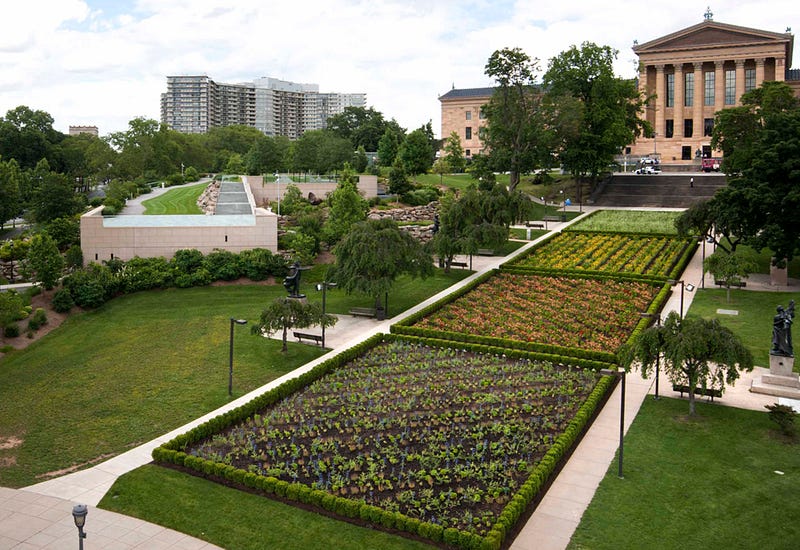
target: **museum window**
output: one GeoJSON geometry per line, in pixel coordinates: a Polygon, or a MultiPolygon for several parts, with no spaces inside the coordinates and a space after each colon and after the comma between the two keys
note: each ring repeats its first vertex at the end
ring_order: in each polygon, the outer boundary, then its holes
{"type": "Polygon", "coordinates": [[[715,72],[704,72],[704,105],[709,106],[715,106],[715,72]]]}
{"type": "Polygon", "coordinates": [[[694,73],[686,73],[685,76],[684,101],[684,106],[689,107],[693,107],[694,97],[694,73]]]}
{"type": "Polygon", "coordinates": [[[756,88],[756,83],[755,68],[746,68],[744,74],[745,79],[744,84],[744,91],[748,92],[756,88]]]}
{"type": "Polygon", "coordinates": [[[465,114],[466,120],[471,120],[471,115],[472,115],[471,111],[466,111],[465,114]]]}
{"type": "Polygon", "coordinates": [[[684,119],[684,137],[688,138],[692,137],[693,131],[693,119],[689,118],[690,119],[684,119]]]}
{"type": "Polygon", "coordinates": [[[712,118],[705,118],[704,121],[704,136],[712,136],[713,132],[714,124],[714,119],[712,118]]]}
{"type": "Polygon", "coordinates": [[[725,70],[724,76],[725,78],[725,96],[724,101],[725,105],[734,105],[736,100],[735,93],[736,79],[735,70],[730,70],[725,70]]]}
{"type": "Polygon", "coordinates": [[[682,146],[681,152],[682,150],[681,159],[684,160],[691,160],[691,146],[682,146]]]}
{"type": "Polygon", "coordinates": [[[665,137],[668,138],[672,138],[674,133],[674,120],[672,119],[669,119],[665,120],[665,137]]]}
{"type": "Polygon", "coordinates": [[[470,157],[471,155],[471,151],[470,149],[466,149],[465,151],[465,155],[466,157],[470,157]]]}
{"type": "Polygon", "coordinates": [[[674,107],[674,74],[666,74],[666,107],[674,107]]]}
{"type": "Polygon", "coordinates": [[[472,138],[472,128],[470,127],[466,127],[465,130],[465,139],[467,140],[471,140],[472,138]]]}

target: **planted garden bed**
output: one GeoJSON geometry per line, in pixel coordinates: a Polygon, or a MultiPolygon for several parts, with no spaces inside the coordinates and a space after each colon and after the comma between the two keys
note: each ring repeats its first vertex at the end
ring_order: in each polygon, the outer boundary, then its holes
{"type": "MultiPolygon", "coordinates": [[[[575,277],[539,276],[500,272],[461,296],[418,319],[409,328],[433,337],[436,332],[470,334],[483,339],[507,340],[545,344],[562,353],[572,348],[609,354],[613,354],[626,340],[640,321],[639,312],[645,312],[660,290],[659,286],[645,282],[606,280],[575,277]]],[[[408,327],[398,326],[392,329],[401,334],[408,327]]]]}
{"type": "Polygon", "coordinates": [[[203,440],[186,445],[195,439],[190,433],[166,446],[186,452],[156,451],[154,457],[219,475],[283,497],[315,505],[351,517],[356,517],[459,547],[498,546],[575,441],[609,388],[611,377],[602,377],[591,370],[558,365],[528,357],[509,357],[465,349],[433,346],[386,337],[390,340],[369,348],[298,391],[203,440]]]}
{"type": "Polygon", "coordinates": [[[666,278],[677,276],[676,269],[682,270],[682,260],[688,257],[687,253],[693,251],[697,243],[666,236],[638,236],[626,234],[569,231],[562,233],[548,240],[520,258],[509,263],[512,267],[525,268],[545,268],[557,270],[573,270],[593,272],[628,273],[666,278]]]}

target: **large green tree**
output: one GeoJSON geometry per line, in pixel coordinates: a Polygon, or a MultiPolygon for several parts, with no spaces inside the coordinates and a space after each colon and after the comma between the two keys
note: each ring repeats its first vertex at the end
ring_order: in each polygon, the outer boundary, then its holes
{"type": "Polygon", "coordinates": [[[405,133],[399,133],[388,127],[381,138],[380,138],[377,151],[379,164],[385,167],[393,165],[402,142],[405,138],[405,133]]]}
{"type": "Polygon", "coordinates": [[[45,223],[58,218],[71,216],[80,212],[83,206],[83,197],[75,194],[73,184],[68,176],[50,171],[49,166],[46,160],[41,160],[33,172],[31,180],[35,182],[35,186],[32,196],[29,213],[36,223],[45,223]]]}
{"type": "Polygon", "coordinates": [[[495,169],[510,172],[509,186],[513,191],[519,183],[521,174],[538,166],[545,155],[550,153],[544,136],[546,128],[540,108],[542,94],[536,83],[536,75],[539,70],[539,60],[531,58],[519,48],[505,48],[494,52],[490,57],[485,67],[485,74],[497,81],[497,86],[488,104],[483,107],[487,122],[483,140],[495,169]]]}
{"type": "Polygon", "coordinates": [[[14,160],[4,161],[0,158],[0,229],[2,229],[5,222],[10,219],[14,218],[19,214],[21,209],[20,192],[20,184],[22,176],[18,163],[14,160]]]}
{"type": "Polygon", "coordinates": [[[394,119],[386,122],[382,113],[371,108],[349,106],[344,108],[343,112],[329,117],[326,124],[328,130],[337,136],[348,140],[355,151],[362,146],[366,152],[374,152],[378,150],[379,142],[384,134],[388,131],[394,134],[404,135],[405,132],[394,119]]]}
{"type": "Polygon", "coordinates": [[[647,127],[647,123],[639,116],[644,104],[644,97],[637,88],[635,81],[622,79],[614,76],[613,65],[618,53],[608,46],[599,46],[590,42],[584,42],[580,48],[573,46],[550,60],[543,80],[551,104],[572,105],[568,110],[561,109],[559,113],[569,118],[576,114],[575,106],[571,104],[571,99],[578,102],[579,124],[570,124],[564,121],[556,127],[556,134],[559,138],[560,148],[557,152],[560,164],[574,176],[589,176],[594,183],[601,172],[608,170],[620,148],[633,142],[647,127]]]}
{"type": "Polygon", "coordinates": [[[466,166],[466,161],[464,157],[464,150],[462,146],[460,138],[457,132],[453,131],[447,138],[444,145],[444,158],[451,171],[455,173],[463,172],[466,166]]]}
{"type": "Polygon", "coordinates": [[[39,233],[31,238],[26,260],[25,263],[25,270],[32,279],[41,283],[44,288],[48,290],[52,289],[57,282],[63,271],[64,265],[64,261],[59,251],[55,240],[45,233],[39,233]]]}
{"type": "Polygon", "coordinates": [[[346,165],[336,188],[329,197],[330,210],[323,229],[323,234],[326,241],[332,245],[336,243],[350,231],[352,225],[365,219],[368,211],[368,203],[361,195],[357,187],[357,177],[346,165]]]}
{"type": "Polygon", "coordinates": [[[407,274],[413,277],[426,277],[433,274],[432,258],[408,232],[401,230],[393,220],[385,218],[378,220],[371,219],[354,224],[350,231],[334,248],[336,262],[333,269],[332,278],[347,294],[360,293],[375,297],[376,311],[383,308],[381,300],[382,296],[389,292],[396,278],[402,274],[407,274]]]}
{"type": "Polygon", "coordinates": [[[679,228],[685,232],[710,233],[721,246],[732,252],[739,243],[748,244],[760,251],[765,248],[772,251],[774,264],[783,265],[800,253],[800,225],[797,221],[797,213],[800,209],[800,103],[787,84],[780,82],[765,82],[762,86],[742,95],[742,106],[723,110],[716,114],[712,145],[721,149],[726,156],[722,166],[728,175],[728,185],[718,190],[711,199],[690,209],[679,220],[679,228]]]}
{"type": "Polygon", "coordinates": [[[47,159],[49,164],[55,168],[60,169],[60,157],[56,153],[56,147],[66,136],[52,128],[53,118],[49,113],[39,110],[34,110],[26,106],[19,106],[8,111],[4,117],[0,117],[0,156],[6,160],[15,159],[22,169],[33,169],[41,159],[47,159]]]}
{"type": "Polygon", "coordinates": [[[432,146],[430,136],[424,126],[413,131],[408,135],[398,151],[397,158],[402,162],[404,169],[407,173],[415,176],[426,172],[432,165],[435,153],[435,149],[432,146]]]}
{"type": "Polygon", "coordinates": [[[753,367],[753,358],[751,353],[731,330],[721,325],[717,319],[707,319],[696,317],[680,318],[677,312],[670,312],[663,325],[654,325],[645,330],[630,344],[624,348],[621,354],[623,365],[629,370],[634,363],[640,363],[642,376],[646,377],[653,373],[659,363],[673,384],[688,386],[689,404],[689,415],[695,415],[695,388],[714,388],[724,392],[725,384],[733,384],[742,371],[750,371],[753,367]]]}

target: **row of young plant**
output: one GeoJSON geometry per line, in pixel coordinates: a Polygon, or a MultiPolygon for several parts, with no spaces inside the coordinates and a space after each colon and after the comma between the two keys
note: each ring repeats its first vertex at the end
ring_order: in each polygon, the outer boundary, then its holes
{"type": "Polygon", "coordinates": [[[60,312],[67,312],[75,305],[85,308],[96,308],[115,296],[145,290],[174,287],[183,288],[208,285],[217,280],[234,280],[245,276],[254,281],[264,280],[270,277],[284,277],[288,272],[288,262],[286,258],[267,249],[251,249],[236,253],[218,249],[206,255],[195,249],[178,250],[170,261],[162,257],[146,258],[136,257],[126,261],[115,259],[105,261],[101,264],[91,263],[86,267],[72,272],[62,280],[62,287],[53,296],[53,308],[60,312]]]}
{"type": "Polygon", "coordinates": [[[546,268],[562,271],[574,271],[629,273],[666,278],[676,277],[682,270],[681,263],[691,257],[697,245],[694,241],[663,235],[635,235],[605,232],[593,232],[565,231],[533,248],[527,253],[511,261],[508,265],[521,268],[546,268]]]}
{"type": "Polygon", "coordinates": [[[609,362],[614,362],[616,351],[626,340],[639,321],[639,313],[645,311],[653,301],[663,284],[632,278],[605,277],[601,279],[575,276],[533,275],[524,272],[516,273],[503,270],[458,296],[447,298],[392,326],[393,333],[478,342],[609,362]]]}
{"type": "Polygon", "coordinates": [[[226,479],[286,499],[307,503],[348,518],[357,518],[460,548],[497,548],[550,476],[561,458],[572,446],[607,393],[613,378],[600,377],[588,370],[551,364],[535,354],[477,345],[457,345],[440,341],[379,335],[244,405],[204,424],[153,451],[154,460],[185,466],[208,476],[226,479]]]}

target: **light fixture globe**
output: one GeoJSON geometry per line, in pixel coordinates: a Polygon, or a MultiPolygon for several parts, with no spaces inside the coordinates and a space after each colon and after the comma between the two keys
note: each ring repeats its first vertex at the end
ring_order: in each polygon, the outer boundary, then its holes
{"type": "Polygon", "coordinates": [[[72,513],[74,520],[75,525],[80,529],[84,527],[87,514],[88,514],[88,509],[86,505],[82,504],[78,504],[73,507],[72,513]]]}

